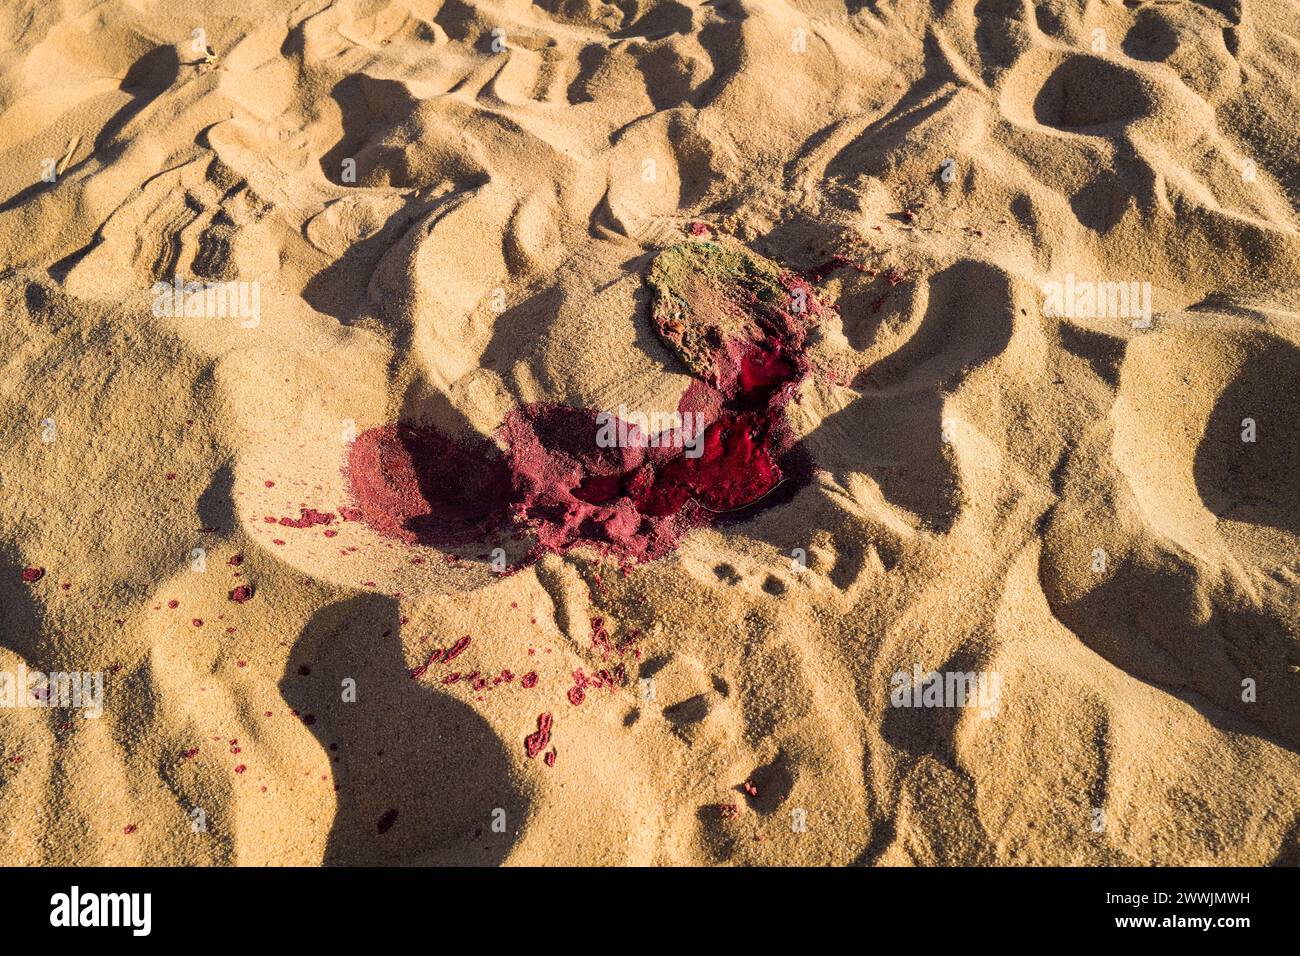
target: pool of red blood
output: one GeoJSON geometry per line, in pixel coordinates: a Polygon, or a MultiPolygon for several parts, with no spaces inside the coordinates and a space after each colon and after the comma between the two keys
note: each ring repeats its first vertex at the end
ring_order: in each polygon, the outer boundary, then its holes
{"type": "MultiPolygon", "coordinates": [[[[788,500],[812,473],[811,463],[788,426],[784,409],[810,368],[803,354],[805,319],[782,308],[750,303],[760,314],[755,336],[723,342],[715,354],[717,386],[695,379],[678,402],[685,422],[703,422],[702,455],[688,458],[682,446],[599,447],[596,439],[600,428],[597,410],[544,403],[526,404],[510,411],[498,433],[499,445],[480,438],[454,439],[422,424],[393,423],[366,430],[353,444],[346,467],[351,496],[363,522],[384,536],[444,549],[524,531],[536,541],[524,561],[584,546],[631,561],[650,561],[671,551],[689,529],[748,518],[760,510],[788,500]]],[[[818,308],[805,281],[789,275],[785,285],[818,308]]]]}

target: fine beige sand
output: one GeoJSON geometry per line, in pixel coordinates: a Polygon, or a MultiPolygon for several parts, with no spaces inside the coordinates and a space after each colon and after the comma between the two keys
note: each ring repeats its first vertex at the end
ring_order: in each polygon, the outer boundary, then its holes
{"type": "Polygon", "coordinates": [[[1300,7],[1292,0],[865,0],[673,0],[14,2],[0,6],[0,672],[102,672],[103,715],[31,706],[0,709],[0,864],[1293,864],[1300,860],[1300,332],[1300,7]],[[460,553],[388,538],[348,516],[347,452],[357,434],[397,419],[488,440],[520,403],[674,410],[691,376],[651,327],[644,275],[660,249],[710,238],[748,248],[800,273],[844,256],[816,285],[838,308],[817,326],[812,373],[785,412],[817,469],[795,496],[744,521],[694,529],[664,558],[631,566],[582,546],[501,576],[470,547],[460,553]],[[895,673],[982,674],[1001,690],[993,707],[895,707],[895,673]],[[258,315],[157,315],[155,285],[176,279],[256,288],[258,315]],[[1147,283],[1152,318],[1049,306],[1047,288],[1072,282],[1147,283]],[[621,666],[626,679],[600,678],[573,704],[574,678],[621,666]],[[553,715],[545,753],[527,752],[541,714],[553,715]],[[470,636],[454,667],[428,657],[470,636]]]}

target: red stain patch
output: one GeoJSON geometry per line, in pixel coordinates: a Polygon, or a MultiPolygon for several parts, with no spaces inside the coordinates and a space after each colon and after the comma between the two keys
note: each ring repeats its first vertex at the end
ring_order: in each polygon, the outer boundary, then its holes
{"type": "Polygon", "coordinates": [[[539,715],[537,719],[538,731],[525,737],[525,747],[527,755],[530,759],[534,758],[546,748],[550,742],[552,726],[552,715],[548,712],[539,715]]]}
{"type": "Polygon", "coordinates": [[[278,519],[278,525],[300,529],[308,528],[320,525],[327,525],[332,523],[334,519],[333,514],[310,508],[300,508],[300,516],[296,518],[282,517],[278,519]]]}
{"type": "Polygon", "coordinates": [[[447,650],[442,658],[443,662],[449,662],[462,653],[471,644],[471,639],[469,635],[465,635],[460,638],[447,650]]]}
{"type": "MultiPolygon", "coordinates": [[[[711,327],[690,361],[696,377],[678,401],[683,428],[648,437],[636,426],[592,409],[533,403],[509,411],[494,443],[481,438],[455,440],[431,428],[398,422],[366,430],[352,445],[345,468],[352,504],[338,510],[345,520],[359,519],[383,536],[446,550],[463,543],[529,536],[535,543],[512,569],[581,545],[628,562],[649,562],[671,551],[691,528],[751,517],[756,510],[786,501],[813,470],[786,421],[785,408],[812,367],[804,355],[806,335],[825,308],[806,278],[786,271],[770,281],[761,298],[744,285],[719,286],[703,296],[747,317],[728,333],[711,327]]],[[[682,323],[656,320],[660,336],[681,334],[682,323]]],[[[702,236],[709,227],[695,222],[690,231],[702,236]]]]}

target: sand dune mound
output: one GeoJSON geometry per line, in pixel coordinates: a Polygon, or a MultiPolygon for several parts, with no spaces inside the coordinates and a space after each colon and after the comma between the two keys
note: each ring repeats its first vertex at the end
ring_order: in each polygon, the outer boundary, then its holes
{"type": "Polygon", "coordinates": [[[1300,783],[1300,442],[1300,233],[1299,30],[1291,3],[694,2],[337,2],[64,8],[23,2],[0,11],[0,352],[5,358],[0,540],[0,669],[101,674],[103,715],[16,706],[0,713],[0,843],[6,863],[1268,864],[1300,860],[1295,792],[1300,783]],[[597,442],[601,412],[665,442],[597,442]],[[701,415],[705,454],[689,459],[675,415],[701,415]]]}

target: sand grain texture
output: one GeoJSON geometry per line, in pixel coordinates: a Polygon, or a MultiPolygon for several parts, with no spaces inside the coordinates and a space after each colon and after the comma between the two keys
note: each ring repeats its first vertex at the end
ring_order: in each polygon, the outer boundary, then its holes
{"type": "Polygon", "coordinates": [[[102,718],[29,708],[0,711],[0,862],[8,864],[1263,864],[1300,862],[1300,164],[1300,9],[1293,0],[1159,3],[755,0],[228,3],[5,4],[0,17],[0,669],[106,671],[102,718]],[[737,242],[799,273],[845,256],[816,286],[838,309],[818,324],[788,421],[818,469],[792,499],[743,521],[690,530],[671,555],[631,567],[582,547],[498,576],[479,544],[452,550],[392,539],[350,516],[346,455],[358,433],[398,420],[489,443],[513,408],[530,403],[674,410],[692,376],[652,326],[644,275],[657,252],[681,240],[737,242]],[[891,707],[891,675],[914,669],[999,674],[998,712],[891,707]],[[1065,277],[1151,284],[1154,321],[1046,314],[1043,287],[1065,277]],[[261,320],[155,315],[153,285],[175,278],[258,284],[261,320]],[[549,713],[553,766],[524,746],[549,713]]]}

